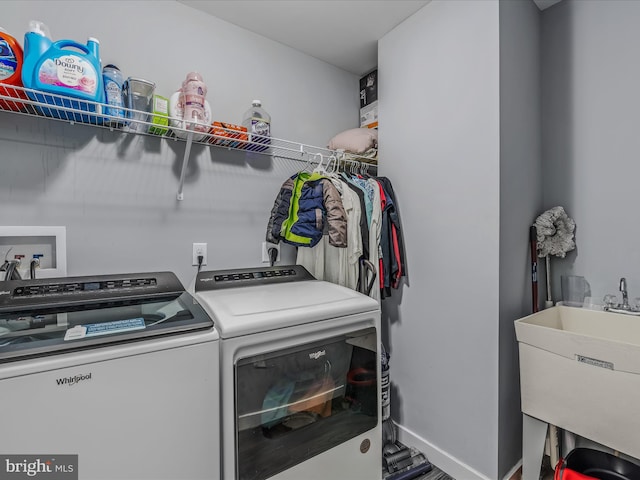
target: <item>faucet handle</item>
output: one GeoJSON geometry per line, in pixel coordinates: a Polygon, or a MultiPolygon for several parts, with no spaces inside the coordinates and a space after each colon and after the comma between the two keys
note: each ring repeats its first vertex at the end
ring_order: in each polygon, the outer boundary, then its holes
{"type": "Polygon", "coordinates": [[[606,295],[605,295],[603,300],[605,307],[605,308],[609,308],[613,307],[618,304],[617,300],[617,296],[613,294],[608,294],[606,295]]]}

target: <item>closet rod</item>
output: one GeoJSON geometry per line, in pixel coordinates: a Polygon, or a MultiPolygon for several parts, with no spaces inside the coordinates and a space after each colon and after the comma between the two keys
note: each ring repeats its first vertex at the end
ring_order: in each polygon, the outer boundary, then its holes
{"type": "MultiPolygon", "coordinates": [[[[338,165],[348,163],[355,166],[358,170],[363,170],[369,167],[377,168],[377,164],[356,160],[349,158],[344,158],[344,152],[330,150],[303,144],[299,144],[299,149],[290,148],[286,146],[278,145],[279,142],[287,142],[271,137],[272,142],[265,151],[259,151],[244,149],[247,153],[265,155],[277,158],[312,164],[320,164],[316,157],[320,154],[324,160],[333,157],[337,159],[338,165]],[[295,153],[299,155],[295,157],[289,153],[295,153]],[[282,154],[279,152],[285,152],[290,154],[282,154]],[[312,150],[307,150],[308,147],[312,150]]],[[[262,144],[256,143],[255,145],[261,146],[262,144]]]]}
{"type": "Polygon", "coordinates": [[[317,149],[313,152],[302,150],[300,152],[308,158],[297,158],[273,153],[269,154],[274,158],[280,158],[302,162],[306,164],[313,164],[318,165],[321,161],[326,160],[334,156],[337,160],[337,164],[342,165],[341,169],[345,170],[348,163],[350,165],[349,169],[353,168],[363,172],[370,167],[377,169],[378,165],[366,162],[345,158],[343,153],[339,152],[334,152],[330,150],[320,151],[317,149]],[[317,159],[318,154],[322,155],[322,160],[317,159]]]}
{"type": "Polygon", "coordinates": [[[377,169],[378,165],[366,162],[344,158],[338,157],[338,164],[343,163],[343,171],[348,169],[349,170],[355,170],[363,173],[367,171],[369,167],[377,169]]]}

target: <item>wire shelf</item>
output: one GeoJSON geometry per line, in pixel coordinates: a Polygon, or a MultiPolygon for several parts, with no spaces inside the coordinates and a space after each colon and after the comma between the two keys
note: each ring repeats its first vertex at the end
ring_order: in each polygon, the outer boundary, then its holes
{"type": "Polygon", "coordinates": [[[43,118],[74,124],[80,124],[137,135],[148,135],[186,143],[177,198],[182,201],[185,175],[193,143],[234,150],[309,163],[318,164],[330,159],[336,159],[335,164],[346,170],[363,171],[371,166],[377,167],[377,159],[343,152],[282,139],[252,134],[250,139],[246,131],[237,130],[229,123],[216,122],[212,125],[184,121],[180,118],[152,114],[148,112],[83,100],[0,83],[0,112],[43,118]]]}

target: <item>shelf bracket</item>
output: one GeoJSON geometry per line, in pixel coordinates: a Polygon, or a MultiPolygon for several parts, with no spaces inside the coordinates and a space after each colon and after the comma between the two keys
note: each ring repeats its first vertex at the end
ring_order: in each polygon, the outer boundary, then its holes
{"type": "Polygon", "coordinates": [[[191,147],[192,145],[194,132],[190,130],[187,136],[185,150],[181,172],[178,191],[177,196],[177,200],[181,202],[184,198],[183,189],[185,176],[187,167],[189,160],[191,147]]]}

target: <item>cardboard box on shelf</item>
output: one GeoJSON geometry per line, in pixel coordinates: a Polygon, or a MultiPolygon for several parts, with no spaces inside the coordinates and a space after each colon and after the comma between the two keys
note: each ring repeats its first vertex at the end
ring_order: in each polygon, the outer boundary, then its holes
{"type": "Polygon", "coordinates": [[[377,128],[378,124],[378,73],[376,69],[360,79],[360,127],[373,128],[377,128]]]}
{"type": "Polygon", "coordinates": [[[248,140],[247,127],[221,122],[213,122],[212,127],[209,133],[213,135],[210,140],[212,144],[241,149],[246,148],[246,143],[248,140]]]}

